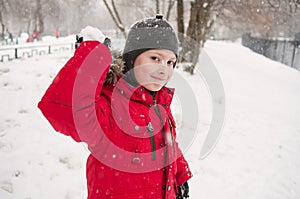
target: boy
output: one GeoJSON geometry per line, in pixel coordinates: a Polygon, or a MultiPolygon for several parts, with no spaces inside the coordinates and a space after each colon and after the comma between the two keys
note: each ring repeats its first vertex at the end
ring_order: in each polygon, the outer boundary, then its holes
{"type": "Polygon", "coordinates": [[[151,199],[163,199],[188,198],[189,191],[187,182],[192,176],[189,167],[180,150],[176,141],[176,126],[170,108],[174,90],[165,86],[171,77],[177,60],[178,52],[178,39],[172,27],[162,16],[158,16],[141,20],[134,24],[129,32],[123,53],[122,59],[117,59],[111,65],[111,55],[108,49],[102,44],[96,41],[87,41],[80,44],[74,55],[66,64],[56,77],[46,92],[38,106],[55,130],[71,137],[78,142],[87,142],[91,154],[87,161],[87,171],[88,199],[112,198],[117,199],[134,199],[138,198],[151,199]]]}

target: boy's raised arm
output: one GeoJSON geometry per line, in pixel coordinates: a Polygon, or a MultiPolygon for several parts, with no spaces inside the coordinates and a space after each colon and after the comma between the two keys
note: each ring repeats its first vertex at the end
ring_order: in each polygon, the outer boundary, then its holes
{"type": "MultiPolygon", "coordinates": [[[[55,130],[71,137],[78,142],[82,141],[89,142],[96,141],[93,133],[89,134],[88,136],[83,138],[78,131],[83,132],[91,132],[89,126],[84,118],[84,114],[94,112],[95,110],[95,99],[97,95],[99,95],[102,89],[106,75],[109,69],[112,58],[110,52],[106,46],[97,41],[87,41],[82,43],[76,50],[74,55],[64,66],[57,75],[42,98],[38,105],[39,108],[55,130]]],[[[97,118],[93,117],[91,122],[96,122],[97,118]]]]}

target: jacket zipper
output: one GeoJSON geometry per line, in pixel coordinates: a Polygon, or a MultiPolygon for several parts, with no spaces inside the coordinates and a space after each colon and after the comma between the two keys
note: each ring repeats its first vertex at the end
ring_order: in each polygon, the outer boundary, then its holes
{"type": "MultiPolygon", "coordinates": [[[[164,127],[163,121],[159,110],[157,106],[156,100],[153,98],[154,105],[154,109],[160,120],[162,128],[164,127]]],[[[170,145],[173,146],[174,139],[173,134],[173,126],[170,119],[168,119],[169,127],[170,127],[171,141],[170,145]]],[[[168,144],[167,142],[167,138],[165,141],[166,141],[166,144],[168,144]]]]}
{"type": "Polygon", "coordinates": [[[162,127],[164,126],[163,123],[161,115],[159,110],[157,106],[156,99],[153,98],[153,101],[154,109],[156,113],[160,120],[162,127]]]}
{"type": "Polygon", "coordinates": [[[152,150],[152,160],[156,160],[156,148],[154,138],[153,127],[151,122],[149,122],[147,128],[150,135],[151,146],[152,150]]]}
{"type": "MultiPolygon", "coordinates": [[[[152,150],[152,160],[156,160],[156,149],[154,137],[154,133],[152,132],[154,132],[153,127],[151,122],[149,122],[147,128],[150,135],[151,146],[152,150]]],[[[161,115],[157,107],[156,99],[155,98],[155,94],[153,97],[153,103],[154,109],[159,118],[161,123],[162,123],[162,120],[161,115]]]]}
{"type": "Polygon", "coordinates": [[[168,122],[170,127],[171,141],[171,146],[173,146],[174,142],[173,131],[173,127],[172,123],[170,119],[168,119],[168,122]]]}

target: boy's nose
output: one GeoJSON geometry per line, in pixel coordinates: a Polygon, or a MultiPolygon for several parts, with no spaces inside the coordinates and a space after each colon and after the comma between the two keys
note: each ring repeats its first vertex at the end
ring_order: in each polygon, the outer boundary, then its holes
{"type": "Polygon", "coordinates": [[[163,68],[167,68],[168,66],[167,61],[163,60],[162,60],[161,64],[163,68]]]}
{"type": "Polygon", "coordinates": [[[164,62],[160,65],[159,70],[160,74],[164,74],[167,73],[168,67],[167,63],[165,62],[164,62]]]}

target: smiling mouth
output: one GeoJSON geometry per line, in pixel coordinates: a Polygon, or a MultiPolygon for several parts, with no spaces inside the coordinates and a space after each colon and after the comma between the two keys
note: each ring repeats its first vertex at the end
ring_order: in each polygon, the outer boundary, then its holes
{"type": "Polygon", "coordinates": [[[165,78],[161,78],[153,76],[150,77],[152,78],[159,81],[166,81],[166,79],[165,78]]]}

